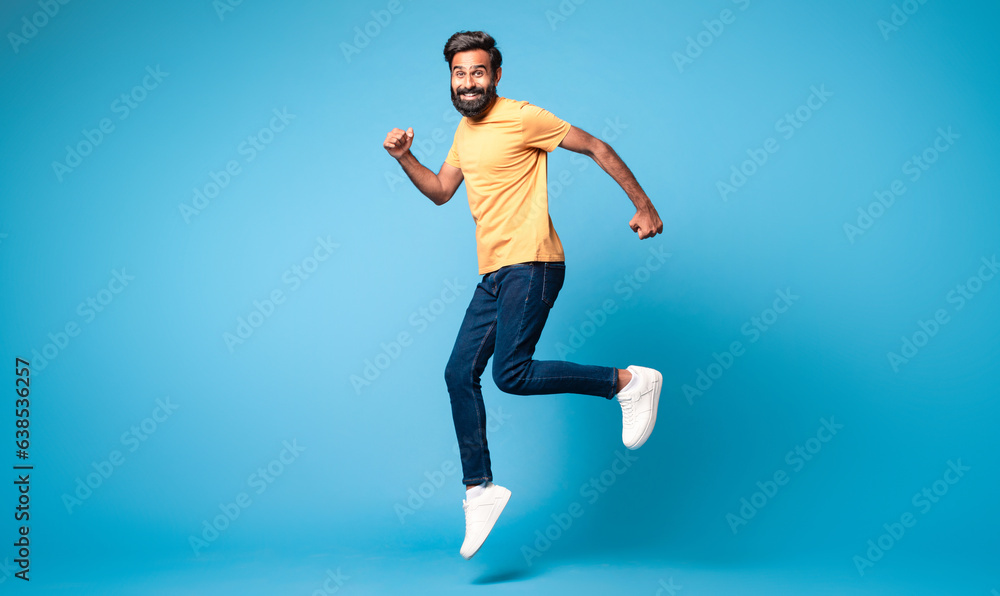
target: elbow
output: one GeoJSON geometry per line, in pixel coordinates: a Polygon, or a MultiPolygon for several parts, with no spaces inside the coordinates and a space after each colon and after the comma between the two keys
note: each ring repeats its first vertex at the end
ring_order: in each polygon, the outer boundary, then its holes
{"type": "Polygon", "coordinates": [[[587,154],[592,158],[599,162],[603,160],[606,156],[611,154],[613,151],[610,146],[602,140],[594,138],[593,142],[587,147],[587,154]]]}
{"type": "Polygon", "coordinates": [[[452,198],[457,191],[460,183],[453,188],[449,188],[450,185],[443,184],[440,190],[431,198],[434,203],[439,206],[443,205],[452,199],[452,198]]]}

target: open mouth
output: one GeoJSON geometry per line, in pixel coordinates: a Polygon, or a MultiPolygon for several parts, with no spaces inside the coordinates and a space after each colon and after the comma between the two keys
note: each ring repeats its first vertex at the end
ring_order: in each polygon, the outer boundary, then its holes
{"type": "Polygon", "coordinates": [[[491,85],[487,87],[473,86],[468,86],[464,87],[459,85],[451,88],[451,97],[453,105],[463,116],[475,118],[483,114],[488,107],[490,103],[496,96],[495,87],[491,85]]]}

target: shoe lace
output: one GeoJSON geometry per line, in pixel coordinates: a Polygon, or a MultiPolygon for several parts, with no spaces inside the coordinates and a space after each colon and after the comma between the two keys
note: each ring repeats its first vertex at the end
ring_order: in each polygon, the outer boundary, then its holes
{"type": "Polygon", "coordinates": [[[628,398],[623,399],[619,395],[619,402],[621,406],[624,418],[628,424],[632,423],[634,416],[634,407],[633,400],[628,398]]]}

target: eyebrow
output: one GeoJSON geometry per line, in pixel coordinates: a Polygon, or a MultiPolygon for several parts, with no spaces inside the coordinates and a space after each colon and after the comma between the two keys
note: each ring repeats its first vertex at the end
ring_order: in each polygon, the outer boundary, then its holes
{"type": "MultiPolygon", "coordinates": [[[[469,66],[470,71],[472,69],[481,68],[485,70],[486,66],[481,64],[477,64],[470,67],[469,66]]],[[[465,66],[461,65],[455,65],[452,70],[463,68],[464,70],[465,66]]]]}

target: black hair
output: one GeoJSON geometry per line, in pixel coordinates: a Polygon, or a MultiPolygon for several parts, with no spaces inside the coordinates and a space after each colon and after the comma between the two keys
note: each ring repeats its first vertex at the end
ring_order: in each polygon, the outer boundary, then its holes
{"type": "Polygon", "coordinates": [[[444,47],[444,56],[450,67],[453,58],[456,53],[478,49],[484,50],[489,54],[491,71],[494,75],[502,63],[502,56],[493,37],[482,31],[461,31],[454,34],[449,38],[444,47]]]}

